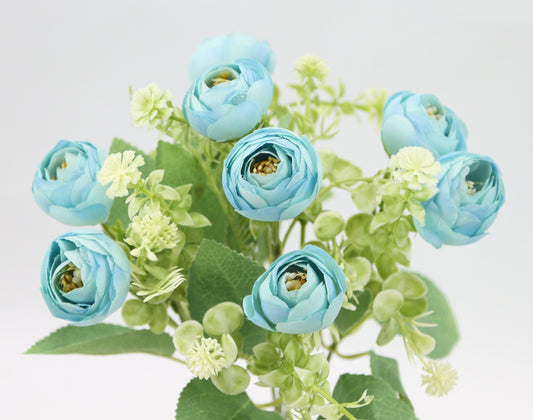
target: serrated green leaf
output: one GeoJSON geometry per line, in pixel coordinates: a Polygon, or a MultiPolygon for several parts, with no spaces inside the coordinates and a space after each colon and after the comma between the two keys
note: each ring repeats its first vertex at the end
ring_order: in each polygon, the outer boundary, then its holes
{"type": "Polygon", "coordinates": [[[175,187],[181,186],[185,184],[193,184],[190,192],[192,196],[192,204],[191,211],[201,213],[211,222],[211,226],[204,228],[206,238],[213,239],[222,243],[226,242],[227,226],[227,220],[223,209],[220,204],[216,195],[206,184],[206,176],[200,164],[195,157],[181,146],[162,141],[160,141],[158,145],[155,164],[157,169],[165,169],[165,174],[163,179],[163,183],[170,186],[175,187]]]}
{"type": "Polygon", "coordinates": [[[437,288],[433,282],[423,275],[416,273],[425,283],[427,287],[427,292],[426,297],[428,301],[428,311],[434,311],[431,314],[420,319],[420,322],[438,324],[434,327],[422,328],[419,329],[426,334],[432,336],[436,342],[435,348],[426,356],[435,359],[443,358],[449,354],[459,339],[459,334],[457,324],[451,308],[446,298],[441,291],[437,288]]]}
{"type": "Polygon", "coordinates": [[[99,324],[87,327],[67,326],[59,329],[35,344],[25,354],[85,354],[102,355],[128,353],[147,353],[157,355],[170,356],[175,352],[171,337],[166,333],[157,335],[148,330],[136,330],[125,327],[109,324],[99,324]]]}
{"type": "Polygon", "coordinates": [[[185,387],[182,391],[176,409],[176,420],[196,420],[200,419],[219,420],[282,420],[279,414],[258,409],[244,392],[237,395],[232,396],[224,394],[217,389],[210,381],[194,378],[185,387]]]}
{"type": "MultiPolygon", "coordinates": [[[[144,178],[147,176],[155,169],[155,161],[151,156],[143,152],[134,146],[120,138],[114,138],[110,147],[110,153],[121,153],[127,150],[133,150],[137,154],[141,155],[144,158],[145,164],[139,168],[144,178]]],[[[118,197],[114,199],[110,214],[106,224],[110,226],[114,225],[119,219],[124,230],[130,222],[128,215],[128,207],[125,202],[127,197],[118,197]]]]}
{"type": "Polygon", "coordinates": [[[400,376],[398,366],[398,362],[394,359],[381,356],[378,355],[372,351],[370,351],[370,366],[372,375],[381,379],[388,383],[395,392],[399,393],[401,399],[407,403],[412,407],[412,404],[407,396],[400,379],[400,376]]]}
{"type": "Polygon", "coordinates": [[[338,402],[351,402],[357,400],[366,389],[368,394],[374,397],[372,402],[368,405],[363,407],[353,409],[347,408],[356,418],[370,420],[417,420],[412,408],[405,402],[399,399],[396,392],[387,382],[380,378],[375,376],[344,374],[339,379],[334,389],[333,396],[338,402]]]}
{"type": "MultiPolygon", "coordinates": [[[[243,298],[250,294],[255,280],[264,272],[264,268],[249,259],[214,241],[204,239],[201,243],[195,258],[189,270],[189,279],[187,287],[190,313],[192,318],[201,322],[205,312],[213,306],[221,302],[230,301],[242,306],[243,298]]],[[[244,351],[251,354],[253,346],[265,340],[266,331],[246,320],[240,332],[244,342],[244,351]]]]}
{"type": "Polygon", "coordinates": [[[340,334],[343,336],[346,334],[356,325],[362,320],[363,320],[370,306],[372,299],[372,294],[369,290],[365,290],[356,296],[359,303],[355,305],[357,306],[355,311],[351,311],[343,308],[339,313],[335,321],[335,324],[338,329],[340,334]]]}

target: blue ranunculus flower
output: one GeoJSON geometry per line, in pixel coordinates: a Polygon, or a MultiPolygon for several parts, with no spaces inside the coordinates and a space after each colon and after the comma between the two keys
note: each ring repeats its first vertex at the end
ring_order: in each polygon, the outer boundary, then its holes
{"type": "Polygon", "coordinates": [[[189,74],[192,80],[196,80],[203,72],[212,67],[244,58],[254,60],[260,63],[272,74],[275,64],[275,54],[267,41],[259,41],[253,36],[236,33],[207,39],[202,42],[190,58],[188,66],[189,74]]]}
{"type": "Polygon", "coordinates": [[[125,301],[129,290],[130,280],[130,268],[128,258],[120,246],[104,234],[94,229],[87,228],[65,234],[55,239],[48,248],[43,263],[41,271],[41,293],[49,309],[54,316],[67,320],[78,326],[86,326],[98,323],[121,307],[125,301]]]}
{"type": "Polygon", "coordinates": [[[268,330],[292,334],[300,334],[313,332],[330,326],[338,315],[342,305],[346,288],[346,281],[343,271],[329,254],[320,248],[308,244],[303,250],[293,251],[283,255],[273,262],[272,266],[256,280],[251,295],[245,297],[243,303],[244,312],[249,319],[259,326],[268,330]]]}
{"type": "Polygon", "coordinates": [[[240,59],[230,64],[225,64],[210,68],[191,86],[184,98],[182,107],[184,116],[194,130],[206,137],[218,141],[224,141],[239,138],[251,131],[262,119],[267,112],[273,96],[273,85],[269,74],[263,66],[256,61],[245,59],[240,59]]]}
{"type": "Polygon", "coordinates": [[[61,140],[43,159],[34,177],[32,188],[33,195],[38,205],[49,215],[64,224],[78,226],[102,223],[107,220],[113,201],[106,196],[106,188],[97,182],[97,176],[107,155],[104,150],[88,142],[61,140]]]}
{"type": "Polygon", "coordinates": [[[416,94],[405,91],[396,93],[389,98],[384,108],[381,135],[384,148],[389,155],[395,155],[402,147],[413,146],[423,147],[431,151],[436,159],[448,153],[466,150],[467,128],[452,110],[442,105],[436,96],[429,94],[416,94]]]}
{"type": "Polygon", "coordinates": [[[439,192],[431,199],[422,203],[425,210],[425,222],[423,226],[415,220],[416,229],[423,238],[438,249],[442,244],[453,245],[464,245],[472,243],[482,238],[487,230],[494,221],[500,208],[504,201],[504,188],[499,169],[490,158],[467,152],[455,152],[447,155],[439,159],[443,171],[436,177],[440,180],[438,184],[439,192]]]}
{"type": "Polygon", "coordinates": [[[278,128],[264,128],[255,131],[235,144],[225,161],[222,178],[223,189],[228,200],[237,212],[250,219],[265,221],[278,221],[295,217],[305,210],[318,193],[322,179],[322,167],[317,153],[313,146],[305,136],[299,137],[289,130],[278,128]]]}

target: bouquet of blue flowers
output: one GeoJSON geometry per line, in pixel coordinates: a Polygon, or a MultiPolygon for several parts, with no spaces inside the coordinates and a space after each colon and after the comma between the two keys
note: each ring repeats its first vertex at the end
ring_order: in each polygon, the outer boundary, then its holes
{"type": "Polygon", "coordinates": [[[193,81],[180,106],[175,106],[171,92],[153,84],[131,92],[131,117],[135,126],[157,130],[161,139],[154,151],[147,153],[116,137],[108,153],[87,141],[59,141],[43,159],[31,186],[36,203],[50,216],[67,225],[84,226],[54,239],[46,252],[41,271],[41,293],[52,314],[71,323],[31,346],[29,354],[92,354],[149,353],[184,365],[192,378],[179,397],[175,419],[376,419],[416,420],[415,411],[401,383],[396,361],[372,350],[352,355],[342,349],[343,341],[371,319],[380,326],[375,345],[384,347],[399,335],[412,362],[421,364],[423,385],[429,395],[442,396],[454,387],[459,375],[445,359],[458,340],[457,324],[445,296],[429,278],[410,269],[411,236],[416,233],[434,246],[468,244],[483,238],[505,200],[500,170],[491,158],[467,151],[467,130],[463,121],[434,95],[402,91],[389,96],[382,90],[370,88],[355,99],[346,98],[344,83],[334,86],[328,82],[329,67],[317,56],[304,55],[295,62],[297,80],[288,87],[293,99],[282,103],[280,89],[270,78],[276,62],[271,46],[250,36],[236,34],[204,40],[189,61],[189,73],[193,81]],[[316,146],[336,135],[341,118],[366,115],[381,127],[381,138],[390,163],[370,176],[334,151],[316,146]],[[329,380],[331,358],[369,358],[371,376],[347,371],[333,385],[329,380]],[[246,393],[253,379],[254,386],[270,388],[272,402],[254,404],[246,393]],[[353,203],[349,218],[332,207],[331,197],[348,193],[353,203]],[[102,323],[111,314],[120,309],[126,326],[102,323]],[[100,224],[101,230],[87,227],[100,224]]]}

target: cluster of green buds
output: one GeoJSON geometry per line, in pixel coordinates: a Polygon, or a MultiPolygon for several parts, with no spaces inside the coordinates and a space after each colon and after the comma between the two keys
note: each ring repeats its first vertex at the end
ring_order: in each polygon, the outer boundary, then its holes
{"type": "MultiPolygon", "coordinates": [[[[310,418],[310,415],[341,413],[347,408],[358,407],[370,403],[371,397],[366,396],[358,401],[341,404],[334,400],[331,395],[329,383],[327,379],[330,371],[329,363],[323,353],[313,353],[321,344],[321,339],[318,333],[295,335],[291,335],[280,333],[268,333],[267,341],[254,346],[253,355],[248,362],[248,370],[258,376],[259,381],[257,385],[279,390],[279,398],[273,402],[282,405],[300,418],[310,418]]],[[[345,414],[341,414],[337,417],[333,416],[328,418],[339,418],[345,414]]]]}
{"type": "Polygon", "coordinates": [[[244,315],[241,307],[233,302],[222,302],[210,308],[205,314],[201,323],[193,320],[186,321],[179,325],[175,331],[173,341],[176,349],[184,356],[188,368],[194,375],[201,379],[209,379],[222,392],[229,395],[235,395],[244,391],[249,386],[250,378],[247,370],[235,364],[239,353],[238,345],[242,340],[239,333],[244,321],[244,315]]]}

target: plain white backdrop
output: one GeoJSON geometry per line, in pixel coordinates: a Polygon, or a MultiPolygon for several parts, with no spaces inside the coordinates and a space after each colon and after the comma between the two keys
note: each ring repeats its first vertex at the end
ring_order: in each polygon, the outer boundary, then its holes
{"type": "MultiPolygon", "coordinates": [[[[39,293],[39,270],[48,242],[70,229],[47,217],[34,203],[30,190],[33,174],[43,156],[59,139],[88,140],[107,148],[114,136],[120,136],[149,152],[156,144],[156,133],[133,128],[129,118],[128,86],[139,88],[153,81],[172,91],[178,104],[190,84],[186,68],[188,57],[203,38],[238,31],[269,40],[279,59],[272,78],[281,87],[293,80],[293,64],[299,55],[313,53],[326,59],[332,69],[331,81],[344,80],[351,98],[371,86],[436,94],[464,120],[469,129],[468,150],[491,156],[501,166],[508,198],[487,238],[468,247],[445,247],[438,252],[420,238],[414,239],[412,267],[430,276],[447,295],[456,314],[462,338],[448,359],[459,371],[460,383],[447,397],[437,399],[426,396],[420,386],[420,367],[409,363],[399,339],[377,352],[398,358],[405,387],[421,420],[460,419],[528,419],[533,372],[531,360],[532,256],[531,129],[533,13],[529,1],[330,1],[279,0],[263,1],[99,1],[36,0],[4,3],[0,16],[0,125],[2,148],[2,238],[0,248],[3,276],[0,282],[0,317],[2,336],[0,350],[0,417],[6,419],[172,419],[180,389],[191,379],[186,368],[146,355],[96,357],[78,356],[21,356],[33,342],[66,324],[50,315],[39,293]]],[[[370,173],[387,164],[376,127],[368,122],[345,122],[337,139],[317,147],[332,147],[370,173]]],[[[343,346],[344,352],[358,352],[372,347],[378,329],[371,325],[343,346]]],[[[334,359],[332,384],[340,372],[368,372],[368,360],[349,363],[334,359]]],[[[331,204],[347,215],[354,209],[345,197],[331,204]]],[[[251,392],[259,401],[261,390],[254,386],[251,392]]],[[[120,322],[119,314],[109,321],[120,322]]]]}

